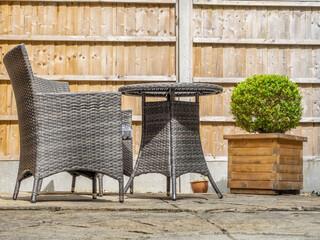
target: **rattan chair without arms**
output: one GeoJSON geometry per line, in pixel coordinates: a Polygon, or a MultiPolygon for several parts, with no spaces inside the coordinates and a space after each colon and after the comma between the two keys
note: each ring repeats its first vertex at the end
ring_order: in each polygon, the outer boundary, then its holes
{"type": "MultiPolygon", "coordinates": [[[[130,177],[132,173],[133,169],[133,163],[132,142],[132,137],[127,138],[126,136],[122,136],[122,145],[123,167],[123,171],[124,175],[130,177]]],[[[123,110],[121,114],[122,122],[122,126],[126,126],[130,129],[132,129],[132,111],[130,110],[123,110]]],[[[98,174],[99,190],[99,196],[102,197],[103,195],[103,174],[98,174]]],[[[76,178],[82,174],[76,173],[78,172],[74,172],[72,173],[71,173],[73,177],[72,181],[71,192],[75,191],[76,178]]],[[[132,194],[133,192],[133,180],[130,186],[130,193],[132,194]]]]}
{"type": "Polygon", "coordinates": [[[121,94],[114,92],[93,92],[71,93],[67,83],[55,82],[37,78],[33,74],[25,46],[21,44],[9,51],[4,58],[4,62],[11,80],[17,105],[20,137],[20,161],[16,185],[14,192],[13,199],[17,199],[21,181],[31,176],[35,177],[32,193],[31,202],[36,202],[36,196],[39,190],[43,178],[62,172],[80,173],[89,177],[93,180],[93,198],[96,198],[96,180],[99,173],[107,175],[119,181],[119,194],[120,202],[123,202],[123,174],[121,128],[121,94]]]}

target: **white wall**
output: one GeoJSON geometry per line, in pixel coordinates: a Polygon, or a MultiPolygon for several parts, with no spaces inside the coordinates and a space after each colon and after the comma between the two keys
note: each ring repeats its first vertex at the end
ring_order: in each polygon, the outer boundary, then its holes
{"type": "MultiPolygon", "coordinates": [[[[153,192],[157,193],[166,191],[166,177],[159,174],[145,174],[135,178],[134,185],[135,183],[135,192],[153,192]]],[[[303,192],[310,192],[314,190],[320,191],[320,160],[311,160],[309,161],[304,161],[304,177],[303,192]]],[[[17,171],[18,171],[18,161],[0,161],[0,192],[13,192],[15,184],[17,171]]],[[[60,173],[44,179],[42,189],[42,191],[70,191],[72,177],[67,173],[60,173]]],[[[208,161],[208,166],[215,181],[222,192],[227,192],[227,161],[208,161]]],[[[189,182],[199,178],[199,174],[186,174],[180,177],[181,182],[177,181],[177,190],[181,190],[182,193],[191,193],[191,190],[189,182]]],[[[91,192],[91,181],[83,177],[77,177],[76,191],[82,191],[91,192]]],[[[116,192],[118,191],[118,185],[117,181],[105,176],[104,181],[105,191],[116,192]]],[[[20,191],[31,191],[33,184],[33,178],[30,178],[22,181],[20,191]]],[[[209,192],[215,192],[209,184],[209,192]]],[[[126,182],[128,178],[126,176],[125,181],[126,182]]]]}

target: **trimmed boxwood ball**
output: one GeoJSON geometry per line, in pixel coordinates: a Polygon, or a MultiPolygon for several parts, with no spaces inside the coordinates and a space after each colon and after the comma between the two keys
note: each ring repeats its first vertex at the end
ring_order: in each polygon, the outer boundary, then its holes
{"type": "Polygon", "coordinates": [[[276,75],[255,75],[248,78],[244,81],[238,84],[233,90],[231,100],[231,112],[233,115],[237,126],[249,132],[268,133],[284,133],[289,130],[296,127],[301,119],[303,109],[301,105],[301,101],[302,97],[296,84],[290,81],[288,77],[276,75]]]}

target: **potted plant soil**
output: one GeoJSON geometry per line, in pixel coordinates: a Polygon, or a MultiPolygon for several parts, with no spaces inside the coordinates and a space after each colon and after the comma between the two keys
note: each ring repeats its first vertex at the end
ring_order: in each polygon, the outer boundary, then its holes
{"type": "Polygon", "coordinates": [[[301,105],[301,101],[302,97],[296,84],[290,81],[287,76],[269,75],[256,75],[247,79],[235,87],[232,93],[231,102],[231,110],[237,126],[252,134],[228,135],[224,135],[224,139],[228,139],[228,185],[231,193],[279,194],[283,192],[298,193],[302,187],[303,175],[303,142],[307,142],[307,138],[285,134],[288,131],[296,127],[301,119],[303,109],[301,105]]]}
{"type": "Polygon", "coordinates": [[[206,180],[206,176],[201,175],[202,180],[197,180],[190,182],[193,193],[207,193],[208,189],[208,180],[206,180]]]}

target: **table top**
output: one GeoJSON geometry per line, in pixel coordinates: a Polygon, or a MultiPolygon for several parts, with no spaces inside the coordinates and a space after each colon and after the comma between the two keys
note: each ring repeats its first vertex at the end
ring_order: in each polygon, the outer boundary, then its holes
{"type": "Polygon", "coordinates": [[[194,83],[149,83],[145,84],[136,84],[124,86],[119,88],[119,92],[122,92],[122,94],[130,96],[141,96],[143,95],[149,97],[164,97],[168,96],[169,90],[173,91],[175,96],[178,97],[198,96],[218,94],[222,92],[223,88],[220,86],[212,84],[194,83]]]}

